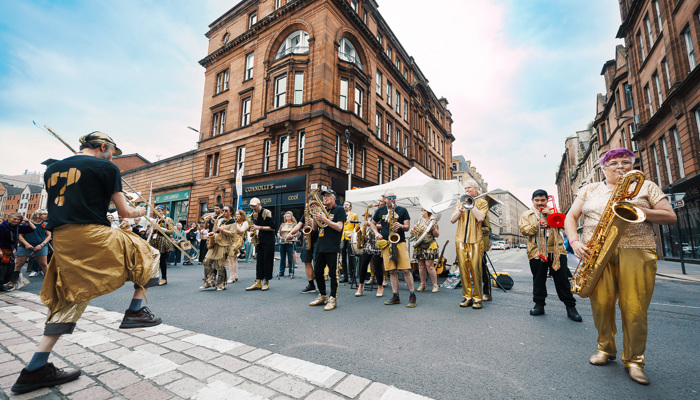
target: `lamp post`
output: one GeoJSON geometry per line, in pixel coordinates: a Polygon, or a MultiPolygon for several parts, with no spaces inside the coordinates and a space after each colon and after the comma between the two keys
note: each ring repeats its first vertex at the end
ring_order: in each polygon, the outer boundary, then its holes
{"type": "Polygon", "coordinates": [[[347,161],[348,169],[347,167],[348,181],[348,191],[352,189],[351,181],[352,177],[352,173],[354,161],[351,156],[350,143],[350,133],[348,129],[346,129],[344,133],[345,135],[347,151],[347,161]]]}

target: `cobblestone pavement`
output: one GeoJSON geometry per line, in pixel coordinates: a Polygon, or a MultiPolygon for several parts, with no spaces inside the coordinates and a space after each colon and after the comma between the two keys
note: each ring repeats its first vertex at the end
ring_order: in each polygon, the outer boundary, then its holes
{"type": "Polygon", "coordinates": [[[124,315],[89,305],[72,335],[63,335],[48,360],[60,368],[80,368],[83,374],[78,380],[51,388],[46,388],[21,395],[12,395],[10,389],[22,368],[29,362],[41,337],[47,310],[36,294],[15,291],[3,294],[0,299],[0,396],[15,399],[144,399],[153,400],[183,398],[214,400],[223,399],[249,400],[258,399],[295,399],[318,400],[353,399],[368,400],[417,400],[425,397],[340,371],[335,369],[238,343],[164,324],[152,328],[121,330],[117,328],[124,315]]]}

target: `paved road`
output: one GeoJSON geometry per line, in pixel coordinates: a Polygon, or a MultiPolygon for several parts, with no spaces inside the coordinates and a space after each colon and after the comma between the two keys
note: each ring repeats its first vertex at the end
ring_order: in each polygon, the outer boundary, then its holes
{"type": "MultiPolygon", "coordinates": [[[[302,279],[274,279],[268,292],[245,292],[244,287],[253,282],[254,268],[252,264],[241,264],[240,280],[223,292],[198,292],[202,272],[201,267],[177,267],[169,270],[169,285],[149,290],[150,308],[169,325],[237,342],[315,363],[436,399],[461,399],[474,396],[489,398],[589,398],[594,397],[697,398],[700,387],[699,345],[700,333],[700,287],[698,283],[658,279],[649,315],[649,334],[646,371],[653,383],[647,388],[630,381],[619,362],[603,367],[590,366],[587,359],[594,352],[596,335],[588,300],[580,299],[577,307],[584,319],[583,324],[567,320],[564,306],[556,297],[552,281],[548,283],[550,294],[544,317],[531,317],[531,280],[525,252],[513,250],[489,252],[498,271],[509,272],[516,284],[508,293],[494,291],[494,300],[478,310],[460,308],[461,290],[442,290],[438,293],[418,293],[418,308],[408,309],[404,305],[386,306],[370,292],[359,298],[354,297],[355,290],[341,284],[338,309],[329,313],[306,305],[314,296],[298,294],[306,282],[302,279]]],[[[123,313],[132,292],[126,287],[95,300],[91,305],[123,313]]],[[[38,292],[38,281],[24,290],[38,292]]],[[[405,304],[409,295],[403,285],[401,296],[405,304]]]]}

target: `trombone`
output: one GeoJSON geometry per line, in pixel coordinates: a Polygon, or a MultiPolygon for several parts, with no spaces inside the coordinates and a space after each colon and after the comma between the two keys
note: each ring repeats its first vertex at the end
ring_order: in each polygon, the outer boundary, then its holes
{"type": "MultiPolygon", "coordinates": [[[[122,182],[128,186],[133,192],[130,194],[125,192],[125,197],[130,206],[135,207],[134,202],[137,198],[131,195],[135,195],[143,201],[147,207],[154,211],[157,216],[161,214],[142,196],[122,177],[121,178],[122,182]]],[[[196,260],[191,256],[175,242],[172,237],[164,232],[157,222],[147,218],[150,224],[162,235],[172,242],[172,244],[191,260],[194,261],[196,260]]],[[[54,131],[46,125],[44,125],[44,129],[66,146],[73,154],[79,154],[54,131]]],[[[173,231],[181,238],[186,241],[187,240],[177,229],[167,222],[167,219],[163,219],[167,225],[168,229],[173,231]]],[[[195,249],[196,257],[200,257],[198,251],[195,249]]]]}

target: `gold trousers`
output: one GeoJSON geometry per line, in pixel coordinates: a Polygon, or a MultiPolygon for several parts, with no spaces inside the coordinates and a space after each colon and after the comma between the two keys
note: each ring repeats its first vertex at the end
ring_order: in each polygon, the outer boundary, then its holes
{"type": "Polygon", "coordinates": [[[462,291],[464,299],[473,299],[475,303],[481,303],[483,298],[482,265],[483,242],[473,244],[465,243],[457,243],[457,255],[462,286],[462,291]]]}
{"type": "Polygon", "coordinates": [[[655,285],[656,263],[657,258],[655,249],[640,249],[618,248],[613,254],[590,297],[594,322],[598,332],[598,350],[602,351],[609,355],[616,355],[617,350],[615,343],[616,324],[615,323],[616,309],[615,305],[618,300],[621,313],[623,336],[623,350],[621,359],[626,368],[633,365],[643,368],[647,337],[647,311],[651,301],[655,285]]]}
{"type": "Polygon", "coordinates": [[[69,303],[60,309],[53,312],[50,316],[45,326],[44,335],[54,335],[71,334],[75,327],[78,320],[79,320],[89,303],[89,300],[79,303],[69,303]]]}

